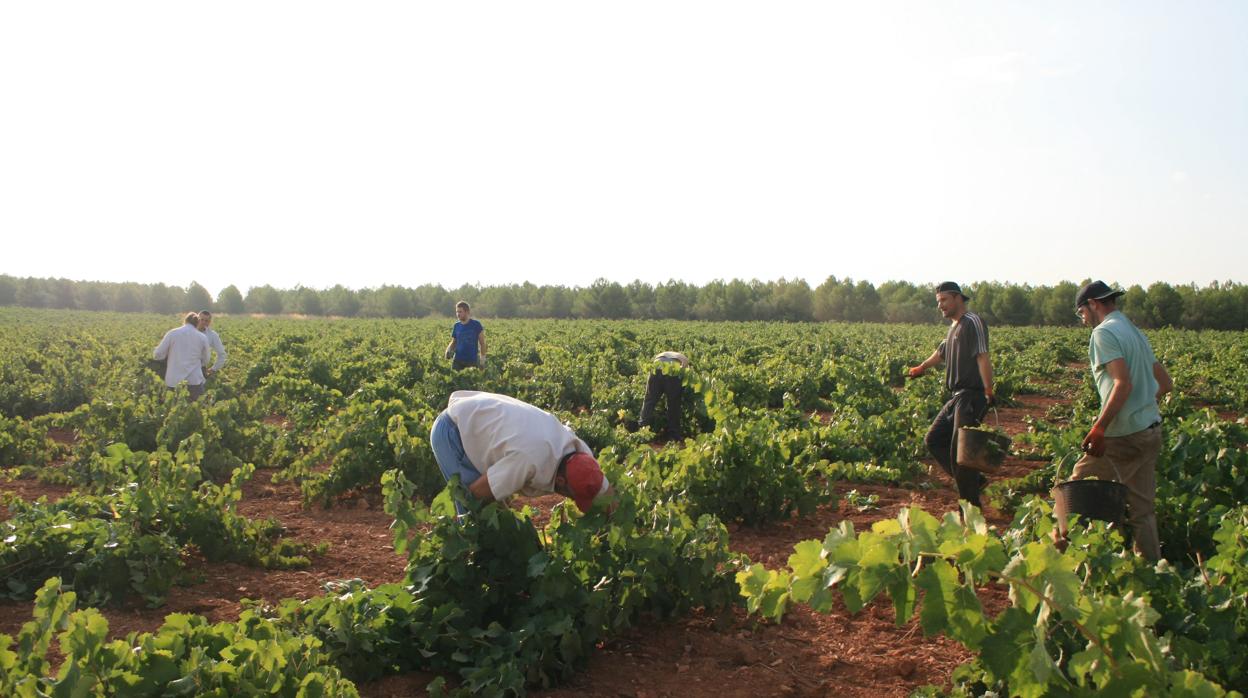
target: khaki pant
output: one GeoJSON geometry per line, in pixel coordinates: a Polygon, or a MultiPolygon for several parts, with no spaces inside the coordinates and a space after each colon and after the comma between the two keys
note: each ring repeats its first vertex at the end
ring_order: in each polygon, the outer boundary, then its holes
{"type": "MultiPolygon", "coordinates": [[[[1104,456],[1098,457],[1085,453],[1075,465],[1070,480],[1092,478],[1117,481],[1126,486],[1129,523],[1132,527],[1135,551],[1153,561],[1160,560],[1160,546],[1155,513],[1156,467],[1162,444],[1162,431],[1159,425],[1129,435],[1118,437],[1105,437],[1106,447],[1104,456]]],[[[1067,512],[1054,511],[1061,521],[1067,512]]]]}

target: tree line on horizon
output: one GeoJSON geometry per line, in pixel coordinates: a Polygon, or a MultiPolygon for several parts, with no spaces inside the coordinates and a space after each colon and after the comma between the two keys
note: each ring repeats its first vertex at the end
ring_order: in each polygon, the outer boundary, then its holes
{"type": "MultiPolygon", "coordinates": [[[[931,285],[892,280],[879,285],[831,276],[814,289],[803,279],[766,281],[716,280],[700,286],[674,280],[654,285],[639,280],[626,284],[600,279],[587,287],[523,284],[485,286],[465,285],[451,290],[431,283],[411,288],[393,285],[355,290],[339,285],[324,290],[305,287],[278,289],[270,285],[251,287],[245,294],[231,284],[214,297],[196,281],[185,288],[161,283],[102,282],[0,275],[0,305],[124,312],[173,313],[205,309],[228,314],[298,314],[308,316],[408,318],[452,315],[457,300],[468,300],[476,316],[486,318],[564,318],[799,321],[934,323],[941,321],[931,285]]],[[[1157,281],[1146,288],[1138,285],[1128,287],[1118,306],[1142,327],[1236,330],[1248,329],[1248,286],[1235,282],[1177,285],[1157,281]]],[[[973,297],[969,307],[992,325],[1076,326],[1073,303],[1079,284],[1067,281],[1051,286],[1036,286],[984,281],[963,288],[973,297]]]]}

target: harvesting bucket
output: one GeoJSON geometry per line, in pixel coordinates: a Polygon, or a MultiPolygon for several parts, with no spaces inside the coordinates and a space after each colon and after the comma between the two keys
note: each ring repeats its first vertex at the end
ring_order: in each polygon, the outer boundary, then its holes
{"type": "Polygon", "coordinates": [[[1098,520],[1121,526],[1126,520],[1127,487],[1119,482],[1108,480],[1083,479],[1081,480],[1069,480],[1056,485],[1051,493],[1054,499],[1054,513],[1057,520],[1060,534],[1064,537],[1068,532],[1067,514],[1075,514],[1086,520],[1098,520]]]}
{"type": "Polygon", "coordinates": [[[982,472],[993,473],[1001,466],[1012,440],[1004,434],[984,431],[966,427],[961,427],[958,432],[956,457],[957,467],[963,467],[982,472]]]}

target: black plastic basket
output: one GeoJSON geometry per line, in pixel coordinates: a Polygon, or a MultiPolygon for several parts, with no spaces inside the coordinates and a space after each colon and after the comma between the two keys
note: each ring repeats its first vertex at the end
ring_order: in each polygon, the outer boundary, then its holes
{"type": "Polygon", "coordinates": [[[1107,480],[1090,480],[1086,479],[1069,481],[1059,484],[1054,488],[1055,511],[1060,508],[1068,514],[1075,514],[1086,520],[1097,520],[1120,525],[1125,522],[1127,488],[1120,483],[1107,480]]]}
{"type": "MultiPolygon", "coordinates": [[[[1097,520],[1120,526],[1126,523],[1127,489],[1121,482],[1095,479],[1081,479],[1062,482],[1056,485],[1052,491],[1054,502],[1054,509],[1060,532],[1063,536],[1067,534],[1067,516],[1071,514],[1077,515],[1086,520],[1097,520]]],[[[1117,468],[1111,464],[1117,474],[1117,468]]]]}

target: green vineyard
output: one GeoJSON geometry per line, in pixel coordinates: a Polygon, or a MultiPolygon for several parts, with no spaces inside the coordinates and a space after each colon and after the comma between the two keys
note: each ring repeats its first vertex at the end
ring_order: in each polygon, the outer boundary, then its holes
{"type": "Polygon", "coordinates": [[[958,503],[952,482],[927,455],[923,437],[945,398],[940,378],[905,379],[905,369],[931,354],[946,328],[916,325],[574,320],[489,320],[489,362],[458,372],[444,356],[450,320],[220,318],[216,324],[230,359],[194,403],[147,368],[152,349],[177,319],[156,315],[0,308],[0,696],[25,696],[450,695],[669,695],[684,677],[718,693],[768,695],[1223,696],[1248,690],[1248,364],[1248,333],[1151,329],[1148,337],[1177,387],[1162,403],[1165,444],[1157,471],[1157,513],[1164,560],[1154,566],[1130,551],[1128,531],[1098,523],[1075,527],[1066,546],[1055,545],[1049,489],[1073,460],[1100,404],[1087,368],[1087,329],[994,327],[991,350],[1000,412],[1013,439],[1004,470],[987,487],[984,511],[958,503]],[[482,505],[441,475],[429,444],[432,423],[456,389],[510,395],[558,415],[591,447],[618,494],[615,506],[582,512],[558,496],[482,505]],[[679,442],[636,425],[654,354],[671,348],[688,354],[679,442]],[[875,613],[892,626],[889,675],[847,648],[831,663],[828,627],[848,628],[875,613]],[[718,666],[697,654],[731,646],[718,666]],[[779,652],[776,638],[792,632],[802,640],[779,652]]]}

